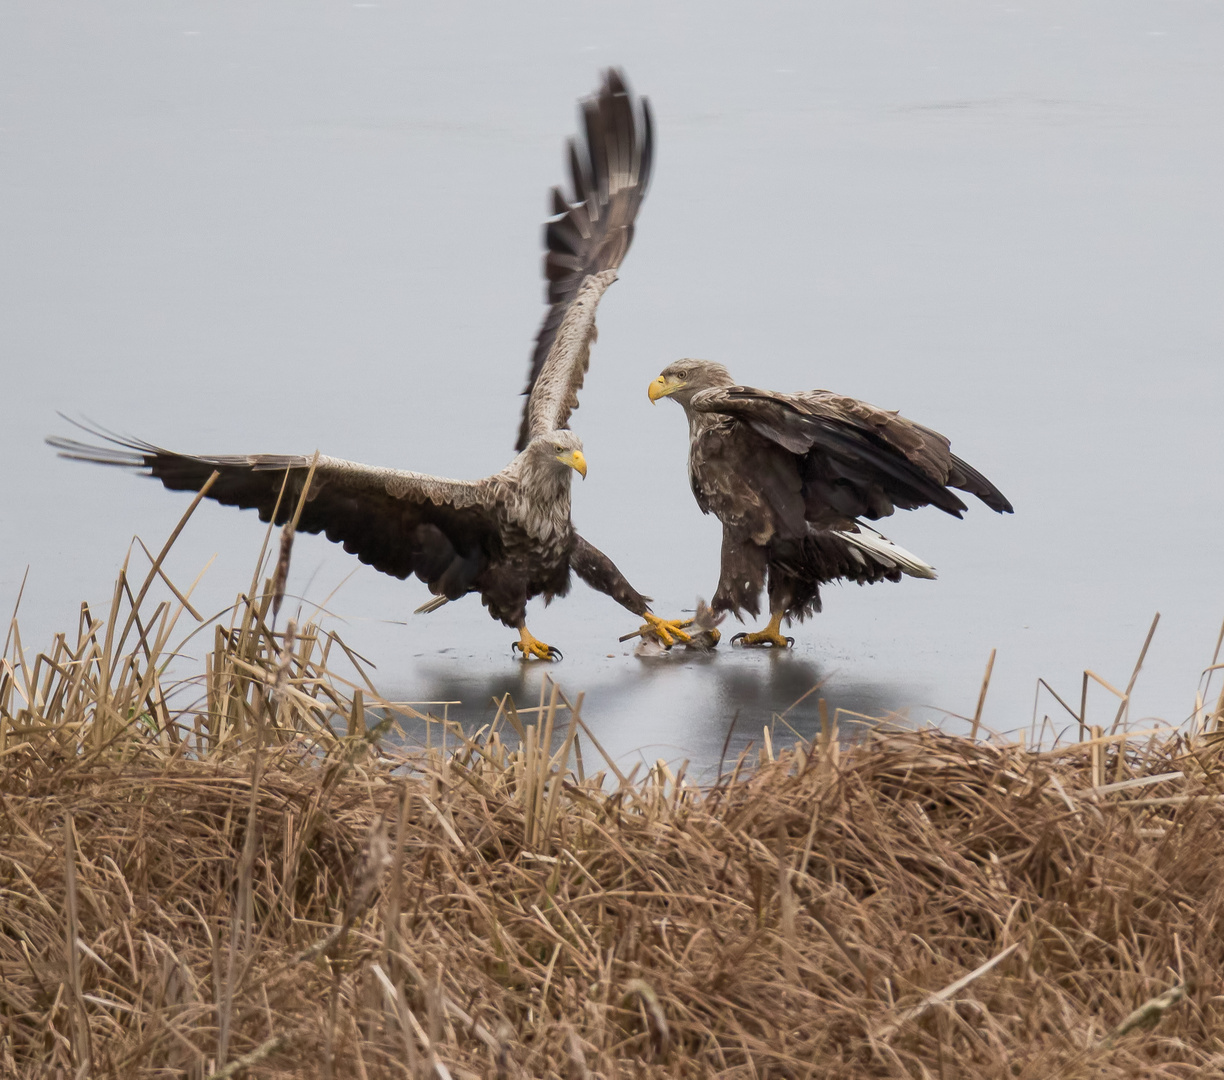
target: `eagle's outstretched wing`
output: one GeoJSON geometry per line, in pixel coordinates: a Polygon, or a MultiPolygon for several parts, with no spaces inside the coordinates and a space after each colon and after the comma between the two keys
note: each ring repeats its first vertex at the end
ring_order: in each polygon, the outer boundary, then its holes
{"type": "Polygon", "coordinates": [[[647,99],[641,99],[640,116],[621,72],[609,69],[598,94],[582,103],[585,140],[570,139],[569,154],[575,201],[569,202],[559,188],[553,188],[554,218],[546,225],[544,267],[550,308],[537,337],[525,392],[527,397],[516,447],[520,452],[534,435],[566,427],[588,368],[590,344],[596,339],[595,310],[604,291],[611,284],[632,240],[636,215],[649,183],[653,151],[652,118],[647,99]]]}
{"type": "Polygon", "coordinates": [[[818,494],[822,503],[847,516],[876,518],[891,513],[894,506],[909,509],[931,504],[959,518],[967,507],[950,489],[955,488],[975,495],[998,512],[1012,512],[1011,503],[984,477],[950,452],[948,440],[938,433],[863,402],[820,391],[790,395],[741,386],[727,386],[700,391],[692,396],[691,408],[701,412],[730,414],[747,423],[755,432],[808,461],[802,477],[806,495],[818,494]]]}
{"type": "MultiPolygon", "coordinates": [[[[297,530],[322,534],[379,571],[404,579],[415,572],[435,593],[455,600],[468,591],[483,568],[501,551],[495,488],[490,481],[458,481],[319,456],[297,530]]],[[[292,517],[313,460],[312,456],[252,455],[195,456],[171,452],[149,443],[86,427],[86,432],[110,445],[96,445],[56,436],[47,440],[64,458],[142,470],[173,490],[199,491],[214,471],[220,474],[206,496],[225,505],[257,509],[262,520],[282,524],[292,517]]]]}

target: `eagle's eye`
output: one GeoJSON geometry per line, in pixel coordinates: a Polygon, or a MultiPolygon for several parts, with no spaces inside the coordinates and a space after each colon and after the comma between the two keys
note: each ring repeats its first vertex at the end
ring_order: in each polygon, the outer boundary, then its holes
{"type": "Polygon", "coordinates": [[[683,381],[687,380],[689,373],[685,370],[679,372],[677,376],[679,380],[683,381]]]}
{"type": "Polygon", "coordinates": [[[561,445],[558,444],[553,447],[557,453],[563,453],[565,448],[561,445]]]}

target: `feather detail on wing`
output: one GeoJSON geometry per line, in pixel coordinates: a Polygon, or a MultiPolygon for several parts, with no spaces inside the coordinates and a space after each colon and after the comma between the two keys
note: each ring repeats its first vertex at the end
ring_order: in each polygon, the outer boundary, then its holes
{"type": "MultiPolygon", "coordinates": [[[[732,415],[751,426],[757,433],[799,456],[819,452],[829,465],[835,479],[854,485],[883,484],[892,503],[907,509],[930,504],[958,517],[967,509],[964,503],[946,487],[948,468],[938,468],[938,446],[920,439],[907,450],[900,437],[901,430],[889,430],[888,422],[873,424],[843,403],[855,399],[837,399],[835,395],[788,395],[741,386],[706,389],[693,395],[690,405],[696,411],[732,415]]],[[[894,414],[872,410],[896,425],[915,427],[894,414]]],[[[853,517],[867,512],[867,507],[855,511],[853,517]]],[[[944,443],[943,454],[949,456],[944,443]]]]}
{"type": "Polygon", "coordinates": [[[1013,506],[997,487],[976,469],[955,455],[951,455],[948,484],[952,487],[966,492],[975,496],[993,510],[1002,513],[1013,513],[1013,506]]]}
{"type": "Polygon", "coordinates": [[[550,307],[535,343],[526,390],[527,397],[516,447],[520,452],[534,435],[567,426],[589,363],[590,346],[596,337],[595,310],[604,291],[611,284],[633,238],[634,223],[649,182],[653,151],[652,117],[647,99],[641,99],[640,116],[621,72],[608,70],[598,95],[582,102],[585,140],[569,140],[569,158],[575,197],[571,203],[558,188],[553,191],[554,218],[546,225],[544,270],[550,307]]]}
{"type": "MultiPolygon", "coordinates": [[[[495,477],[475,482],[459,481],[319,456],[298,526],[299,532],[322,533],[374,568],[402,579],[415,573],[437,594],[454,600],[463,595],[490,559],[501,550],[495,477]]],[[[261,520],[283,524],[292,516],[314,457],[297,455],[199,456],[175,453],[149,443],[78,425],[110,445],[96,445],[58,437],[47,440],[64,458],[141,470],[172,490],[200,491],[214,471],[219,474],[206,496],[225,505],[257,509],[261,520]]]]}
{"type": "Polygon", "coordinates": [[[903,417],[896,410],[885,410],[856,399],[818,390],[792,396],[814,411],[834,411],[851,418],[895,447],[932,477],[942,478],[946,486],[974,495],[993,510],[1003,513],[1013,513],[1012,503],[985,476],[951,452],[949,439],[938,431],[903,417]]]}
{"type": "Polygon", "coordinates": [[[444,595],[438,595],[414,609],[414,614],[428,614],[439,609],[449,602],[449,598],[444,595]]]}
{"type": "Polygon", "coordinates": [[[933,567],[863,523],[855,522],[856,529],[838,529],[834,534],[841,538],[849,547],[865,553],[887,567],[894,566],[908,576],[930,579],[935,579],[937,575],[933,567]]]}

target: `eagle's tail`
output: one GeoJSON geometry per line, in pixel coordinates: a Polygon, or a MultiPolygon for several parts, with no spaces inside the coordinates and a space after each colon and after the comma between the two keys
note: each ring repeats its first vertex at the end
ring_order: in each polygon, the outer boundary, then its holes
{"type": "Polygon", "coordinates": [[[935,568],[891,541],[875,530],[861,522],[856,522],[857,531],[838,530],[837,534],[850,546],[889,566],[895,566],[908,576],[930,579],[936,578],[935,568]]]}
{"type": "Polygon", "coordinates": [[[414,614],[427,614],[437,610],[449,602],[447,596],[443,595],[435,595],[429,600],[414,610],[414,614]]]}

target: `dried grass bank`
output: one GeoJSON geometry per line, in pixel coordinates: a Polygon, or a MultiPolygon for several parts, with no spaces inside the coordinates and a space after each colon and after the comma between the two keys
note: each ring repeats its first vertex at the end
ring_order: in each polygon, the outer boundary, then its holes
{"type": "Polygon", "coordinates": [[[617,776],[561,691],[529,711],[505,701],[492,728],[403,760],[387,753],[372,722],[388,707],[356,673],[348,683],[334,670],[344,646],[315,627],[274,629],[282,572],[216,628],[198,681],[164,686],[177,621],[193,620],[189,595],[161,581],[159,557],[143,582],[123,574],[104,620],[83,609],[79,631],[30,663],[13,635],[0,671],[0,1075],[18,1077],[773,1077],[1212,1077],[1224,1074],[1223,774],[1211,734],[1099,737],[1048,752],[881,726],[855,746],[839,746],[834,733],[731,765],[714,785],[696,788],[659,766],[641,781],[617,776]]]}

